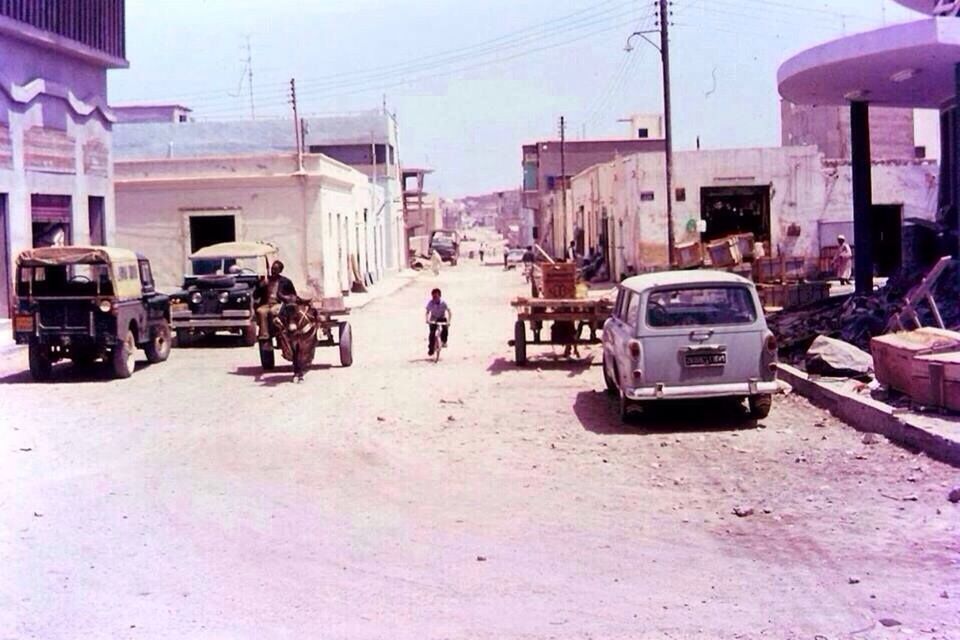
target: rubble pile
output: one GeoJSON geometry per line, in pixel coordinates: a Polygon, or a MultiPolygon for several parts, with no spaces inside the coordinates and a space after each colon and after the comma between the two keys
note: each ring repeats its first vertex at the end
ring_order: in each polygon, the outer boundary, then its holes
{"type": "MultiPolygon", "coordinates": [[[[922,279],[923,273],[911,277],[894,277],[872,295],[855,295],[839,296],[811,304],[771,314],[767,320],[779,343],[781,359],[791,362],[799,362],[816,337],[821,335],[842,340],[868,352],[871,337],[886,333],[891,317],[902,309],[906,294],[922,279]]],[[[960,269],[954,261],[937,280],[932,289],[932,293],[946,329],[960,329],[960,269]]],[[[928,304],[920,303],[916,308],[922,326],[936,326],[935,318],[928,304]]]]}

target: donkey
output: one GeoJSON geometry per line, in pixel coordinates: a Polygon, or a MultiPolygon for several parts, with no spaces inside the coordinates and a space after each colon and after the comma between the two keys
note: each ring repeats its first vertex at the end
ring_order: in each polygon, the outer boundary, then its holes
{"type": "Polygon", "coordinates": [[[284,358],[293,363],[294,382],[302,382],[306,370],[313,361],[317,342],[318,320],[316,314],[309,301],[298,298],[296,302],[287,302],[283,304],[279,313],[274,321],[277,328],[278,341],[284,358]]]}

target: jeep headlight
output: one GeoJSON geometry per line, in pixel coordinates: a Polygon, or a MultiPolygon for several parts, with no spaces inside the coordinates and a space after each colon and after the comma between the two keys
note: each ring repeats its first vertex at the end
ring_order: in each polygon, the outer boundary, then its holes
{"type": "Polygon", "coordinates": [[[202,294],[199,292],[194,292],[193,294],[192,292],[190,299],[193,304],[200,304],[202,300],[202,294]]]}
{"type": "Polygon", "coordinates": [[[98,304],[98,308],[101,312],[106,313],[112,312],[113,305],[111,301],[106,299],[102,299],[98,304]]]}
{"type": "Polygon", "coordinates": [[[218,299],[221,304],[225,304],[228,303],[229,299],[229,293],[224,291],[219,294],[218,299]]]}

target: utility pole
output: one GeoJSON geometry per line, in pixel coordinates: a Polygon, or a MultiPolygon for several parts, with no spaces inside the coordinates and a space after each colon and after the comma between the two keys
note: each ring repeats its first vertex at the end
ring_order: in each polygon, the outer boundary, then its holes
{"type": "Polygon", "coordinates": [[[292,106],[295,132],[295,137],[297,149],[297,161],[298,173],[303,173],[304,169],[303,162],[303,148],[301,132],[301,124],[299,119],[295,83],[295,79],[291,78],[290,83],[290,97],[292,106]]]}
{"type": "Polygon", "coordinates": [[[662,61],[665,146],[665,167],[667,223],[668,260],[670,267],[674,267],[674,242],[672,176],[673,167],[670,76],[669,43],[669,0],[659,0],[660,44],[660,49],[662,61]]]}
{"type": "Polygon", "coordinates": [[[247,53],[246,66],[248,74],[248,85],[251,119],[255,120],[254,98],[253,73],[251,39],[250,35],[246,35],[246,47],[247,53]]]}
{"type": "Polygon", "coordinates": [[[565,119],[562,115],[560,118],[560,152],[561,170],[562,206],[562,213],[561,217],[562,223],[562,237],[563,241],[561,250],[565,255],[567,244],[567,238],[566,234],[567,224],[567,195],[566,182],[565,159],[565,119]]]}

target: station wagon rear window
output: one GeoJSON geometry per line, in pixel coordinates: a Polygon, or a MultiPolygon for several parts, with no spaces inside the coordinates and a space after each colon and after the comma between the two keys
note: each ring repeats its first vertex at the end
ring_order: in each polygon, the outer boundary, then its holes
{"type": "Polygon", "coordinates": [[[757,318],[757,312],[751,292],[748,288],[739,286],[709,286],[660,289],[649,294],[646,307],[647,326],[658,328],[685,326],[703,326],[753,324],[757,318]]]}

